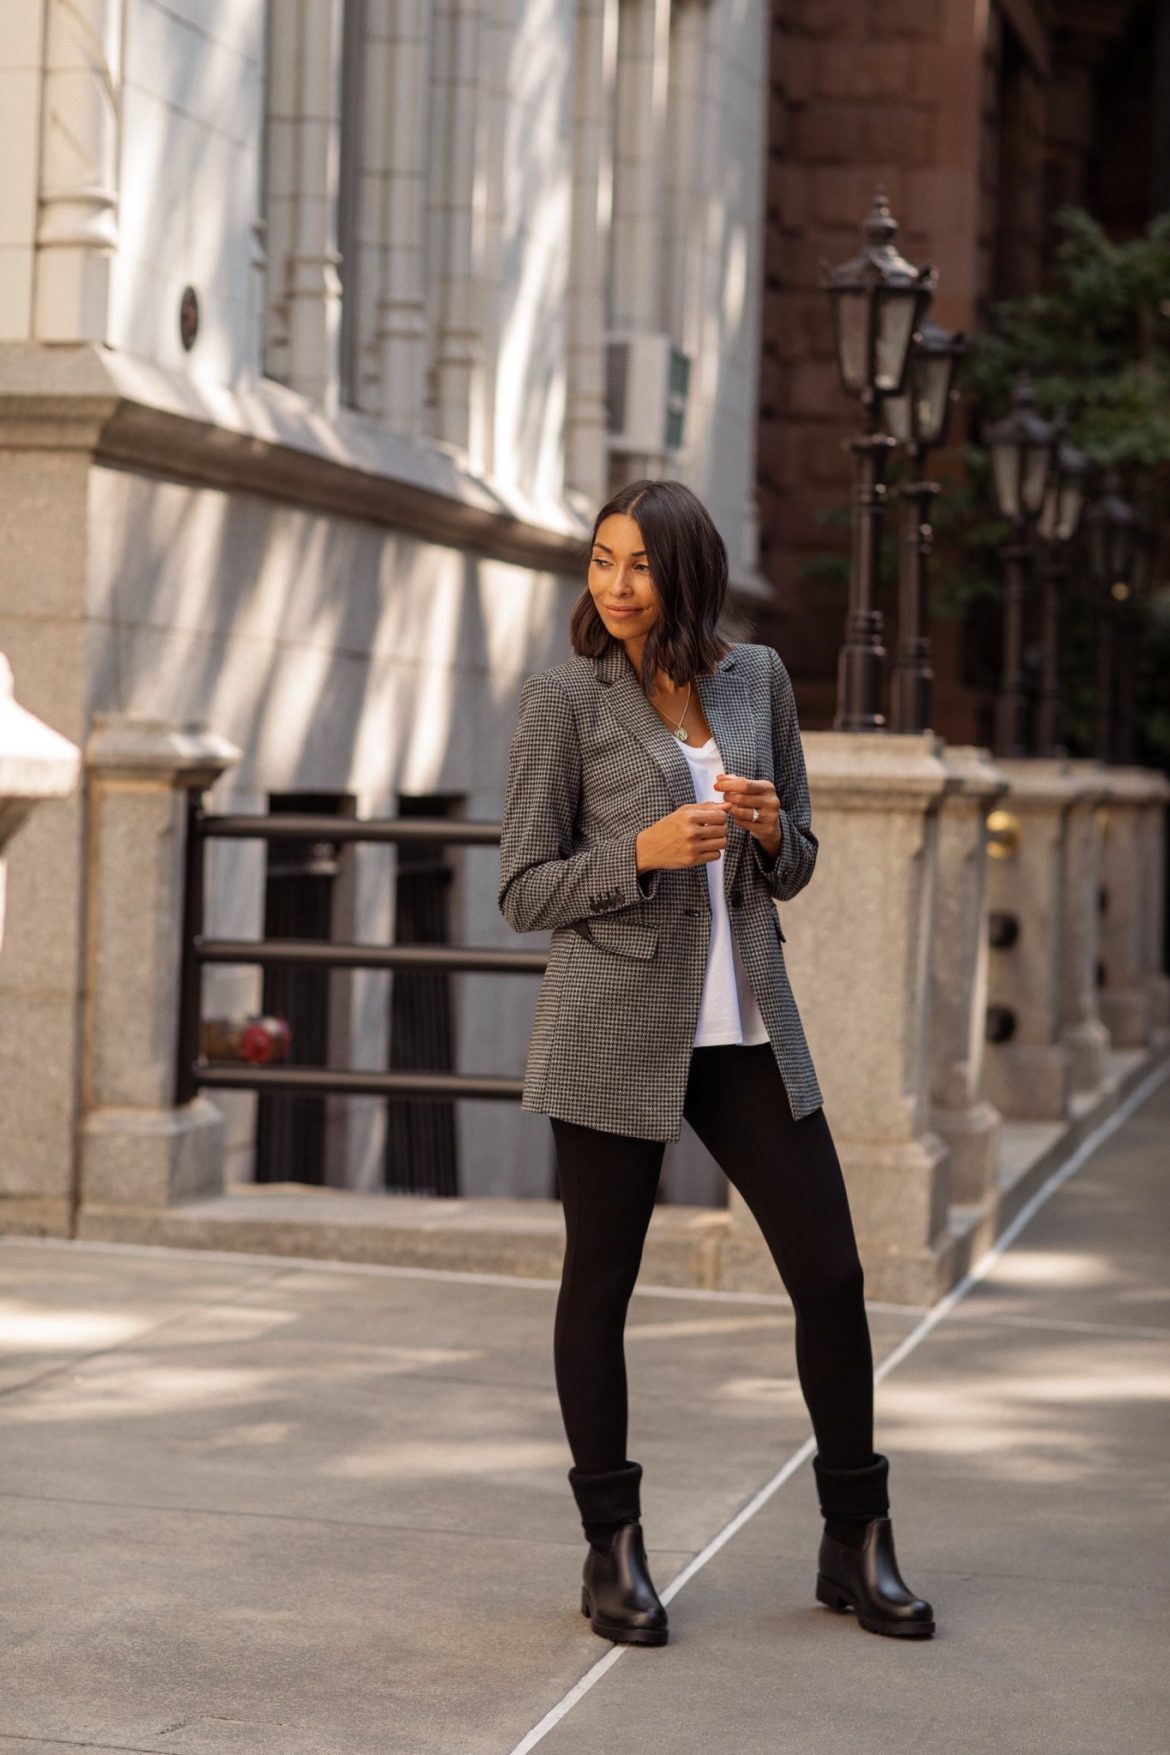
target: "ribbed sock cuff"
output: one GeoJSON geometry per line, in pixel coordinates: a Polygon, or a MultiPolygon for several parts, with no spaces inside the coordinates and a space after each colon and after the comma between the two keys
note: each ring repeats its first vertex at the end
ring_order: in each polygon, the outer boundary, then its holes
{"type": "Polygon", "coordinates": [[[640,1518],[640,1488],[642,1469],[640,1463],[628,1461],[624,1466],[615,1470],[592,1474],[573,1467],[568,1471],[569,1481],[586,1531],[595,1526],[614,1525],[640,1518]]]}
{"type": "Polygon", "coordinates": [[[875,1452],[870,1464],[851,1469],[832,1469],[825,1466],[817,1453],[812,1460],[821,1512],[825,1520],[844,1521],[864,1520],[889,1515],[888,1479],[889,1462],[886,1456],[875,1452]]]}

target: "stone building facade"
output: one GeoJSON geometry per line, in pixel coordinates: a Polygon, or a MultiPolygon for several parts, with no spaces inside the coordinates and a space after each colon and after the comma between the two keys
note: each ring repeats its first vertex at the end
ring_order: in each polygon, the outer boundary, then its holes
{"type": "MultiPolygon", "coordinates": [[[[240,751],[212,792],[214,805],[252,812],[303,801],[342,813],[498,818],[519,688],[527,673],[563,658],[593,512],[614,485],[646,472],[681,475],[703,495],[729,544],[739,627],[748,633],[767,594],[757,568],[756,453],[768,17],[764,0],[56,0],[20,0],[0,13],[0,103],[7,123],[0,205],[0,638],[24,705],[88,753],[88,782],[73,799],[47,804],[12,851],[8,939],[0,965],[0,1227],[65,1230],[86,1193],[88,1141],[140,1141],[165,1135],[173,1092],[173,1012],[143,1013],[140,972],[175,963],[179,812],[152,818],[144,801],[161,773],[194,773],[188,725],[240,751]],[[684,399],[616,410],[606,391],[624,347],[650,368],[690,369],[684,399]],[[121,816],[101,817],[113,785],[121,816]]],[[[543,1195],[551,1191],[548,1128],[512,1104],[455,1105],[460,1190],[543,1195]]],[[[515,1076],[521,1068],[535,987],[530,977],[452,976],[448,999],[453,1067],[515,1076]]],[[[354,973],[333,981],[322,1026],[332,1057],[376,1069],[394,1057],[388,978],[354,973]]],[[[402,874],[383,849],[340,860],[327,931],[380,943],[394,934],[402,874]]],[[[228,937],[259,933],[275,876],[257,843],[213,849],[208,925],[228,937]]],[[[445,932],[454,944],[515,944],[495,909],[495,853],[461,852],[445,879],[445,932]]],[[[384,1105],[367,1099],[329,1116],[327,1176],[355,1188],[390,1185],[384,1105]]],[[[208,985],[208,1010],[237,1014],[264,1002],[257,974],[220,972],[208,985]]],[[[255,1101],[224,1097],[235,1176],[254,1173],[255,1101]]],[[[713,1186],[681,1156],[666,1184],[675,1197],[706,1198],[713,1186]]]]}
{"type": "MultiPolygon", "coordinates": [[[[941,271],[931,314],[945,326],[974,332],[994,298],[1038,291],[1052,238],[1052,216],[1064,202],[1087,205],[1115,236],[1131,236],[1170,201],[1170,13],[1148,0],[777,0],[772,9],[771,88],[760,440],[761,555],[776,598],[765,632],[788,656],[805,725],[831,726],[836,703],[836,661],[844,624],[845,586],[807,565],[845,542],[824,516],[848,507],[851,477],[844,444],[858,417],[839,385],[825,295],[818,287],[818,261],[840,262],[853,254],[878,181],[885,185],[904,254],[941,271]]],[[[977,658],[978,630],[946,617],[933,622],[936,729],[953,742],[990,741],[990,695],[977,658]]],[[[894,650],[895,626],[887,619],[886,652],[894,650]]],[[[888,616],[895,606],[893,589],[882,602],[888,616]]]]}

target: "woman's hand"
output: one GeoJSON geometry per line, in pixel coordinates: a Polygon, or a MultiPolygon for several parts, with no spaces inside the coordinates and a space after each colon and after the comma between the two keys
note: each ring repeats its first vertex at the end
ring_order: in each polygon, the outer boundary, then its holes
{"type": "Polygon", "coordinates": [[[782,832],[779,825],[780,803],[773,783],[765,779],[755,780],[721,774],[716,777],[714,784],[724,795],[723,801],[731,817],[760,843],[763,850],[771,859],[778,856],[782,846],[782,832]],[[753,809],[760,810],[759,821],[753,820],[753,809]]]}
{"type": "Polygon", "coordinates": [[[638,833],[636,844],[636,868],[639,873],[656,868],[677,868],[712,862],[719,858],[727,843],[727,803],[722,800],[709,800],[702,803],[684,805],[638,833]]]}

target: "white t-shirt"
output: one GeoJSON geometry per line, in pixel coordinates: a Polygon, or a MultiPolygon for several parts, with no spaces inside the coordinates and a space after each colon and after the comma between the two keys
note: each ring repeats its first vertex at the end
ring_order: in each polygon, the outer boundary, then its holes
{"type": "MultiPolygon", "coordinates": [[[[705,863],[712,913],[709,947],[694,1046],[735,1043],[752,1046],[770,1040],[732,934],[724,887],[723,853],[716,860],[705,863]]],[[[697,803],[723,797],[714,787],[715,777],[723,771],[721,754],[712,735],[701,747],[678,742],[690,769],[697,803]]]]}

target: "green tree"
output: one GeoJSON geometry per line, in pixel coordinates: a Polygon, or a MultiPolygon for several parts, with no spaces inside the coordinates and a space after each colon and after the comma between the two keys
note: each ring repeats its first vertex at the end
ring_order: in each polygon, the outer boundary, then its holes
{"type": "MultiPolygon", "coordinates": [[[[996,303],[987,330],[973,340],[965,377],[972,435],[1007,408],[1018,373],[1030,374],[1040,411],[1050,417],[1063,410],[1072,439],[1098,466],[1119,469],[1127,495],[1139,507],[1155,539],[1150,593],[1121,612],[1133,616],[1136,759],[1170,767],[1170,585],[1167,581],[1170,518],[1170,213],[1155,218],[1142,237],[1115,244],[1085,211],[1066,207],[1056,217],[1061,235],[1045,292],[996,303]]],[[[1001,592],[997,548],[1007,531],[994,514],[987,455],[980,445],[969,444],[963,454],[963,472],[938,505],[938,613],[966,614],[978,598],[1001,592]]],[[[1091,752],[1097,636],[1097,605],[1085,566],[1074,557],[1062,615],[1062,679],[1066,741],[1075,754],[1091,752]]]]}

